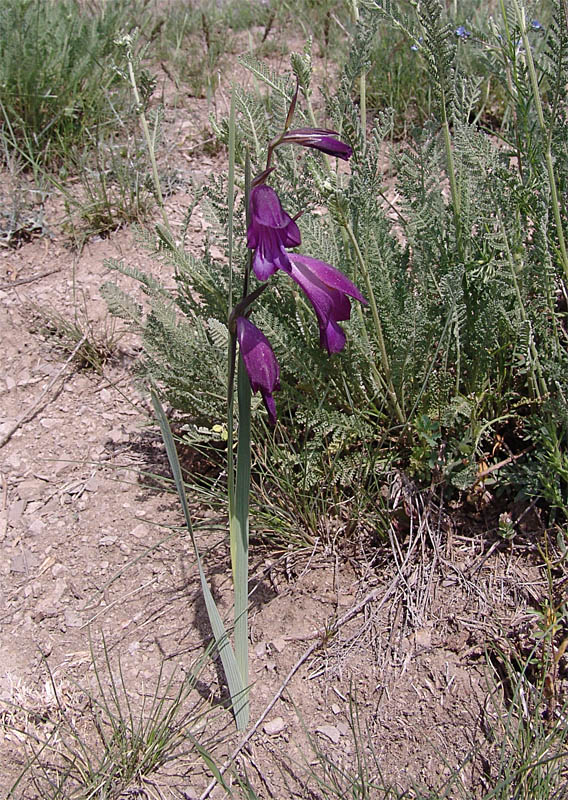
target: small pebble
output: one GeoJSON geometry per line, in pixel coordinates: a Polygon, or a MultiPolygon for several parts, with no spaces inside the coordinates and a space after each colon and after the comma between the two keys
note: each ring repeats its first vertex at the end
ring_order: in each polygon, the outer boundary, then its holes
{"type": "Polygon", "coordinates": [[[332,725],[327,724],[316,727],[316,732],[325,737],[331,740],[334,744],[338,744],[340,740],[341,736],[340,730],[336,727],[332,725]]]}
{"type": "Polygon", "coordinates": [[[268,722],[264,725],[264,731],[267,735],[274,736],[279,734],[285,729],[286,725],[285,720],[281,717],[277,717],[272,720],[268,722]]]}

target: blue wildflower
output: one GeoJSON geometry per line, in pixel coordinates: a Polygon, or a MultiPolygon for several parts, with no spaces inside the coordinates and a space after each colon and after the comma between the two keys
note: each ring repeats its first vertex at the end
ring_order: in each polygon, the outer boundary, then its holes
{"type": "Polygon", "coordinates": [[[464,40],[466,40],[470,38],[472,34],[462,24],[455,29],[455,35],[464,40]]]}
{"type": "Polygon", "coordinates": [[[423,42],[423,38],[424,37],[420,36],[417,41],[417,42],[411,45],[410,49],[415,52],[418,51],[420,46],[423,42]]]}
{"type": "Polygon", "coordinates": [[[536,31],[540,31],[543,30],[543,25],[537,19],[533,19],[531,22],[531,26],[532,30],[536,31]]]}

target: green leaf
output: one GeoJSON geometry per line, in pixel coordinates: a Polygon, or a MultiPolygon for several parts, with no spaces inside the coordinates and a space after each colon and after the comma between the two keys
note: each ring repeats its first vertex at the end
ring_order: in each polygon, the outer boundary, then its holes
{"type": "Polygon", "coordinates": [[[238,397],[239,417],[235,508],[230,520],[231,537],[234,544],[235,561],[234,566],[235,615],[235,642],[236,658],[244,685],[248,686],[248,553],[249,531],[249,505],[251,462],[251,387],[242,358],[239,354],[238,379],[238,397]]]}
{"type": "Polygon", "coordinates": [[[247,687],[243,682],[230,641],[206,579],[194,534],[180,465],[171,430],[163,408],[155,391],[151,389],[151,399],[159,424],[184,516],[187,529],[190,535],[196,558],[205,603],[216,645],[220,656],[227,681],[232,702],[238,730],[244,730],[248,724],[249,714],[249,707],[247,687]]]}

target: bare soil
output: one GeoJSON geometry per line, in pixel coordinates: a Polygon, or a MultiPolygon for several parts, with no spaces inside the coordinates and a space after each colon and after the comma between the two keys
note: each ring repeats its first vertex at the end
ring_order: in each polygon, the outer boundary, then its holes
{"type": "MultiPolygon", "coordinates": [[[[98,290],[109,275],[104,259],[118,258],[151,271],[161,267],[141,251],[131,229],[118,230],[107,239],[90,239],[80,253],[71,248],[55,196],[43,207],[48,232],[0,252],[0,440],[16,428],[0,450],[0,785],[6,797],[30,756],[48,736],[61,745],[60,723],[71,720],[95,754],[101,743],[90,695],[112,694],[111,675],[138,713],[155,693],[171,696],[211,639],[190,542],[181,529],[181,515],[176,496],[148,478],[153,473],[168,475],[164,450],[144,391],[134,379],[140,344],[109,317],[98,290]],[[111,355],[99,372],[80,363],[55,330],[38,321],[38,308],[55,312],[110,348],[111,355]]],[[[351,728],[356,707],[362,742],[372,746],[384,782],[400,789],[441,786],[461,764],[461,784],[448,795],[474,797],[491,785],[500,728],[490,651],[520,652],[520,641],[534,642],[539,624],[534,612],[548,592],[534,539],[542,534],[537,521],[511,543],[501,541],[478,520],[477,531],[460,536],[447,520],[440,526],[435,507],[417,506],[408,526],[391,530],[391,544],[359,552],[319,544],[311,551],[279,554],[253,542],[251,578],[251,720],[256,721],[296,664],[301,664],[237,761],[263,798],[318,797],[316,784],[305,785],[306,765],[316,761],[311,742],[341,765],[354,767],[357,752],[351,728]],[[359,609],[329,637],[321,634],[352,609],[359,609]]],[[[117,789],[117,797],[193,798],[203,792],[211,776],[197,755],[186,748],[179,756],[147,776],[135,775],[117,789]]],[[[207,104],[192,98],[190,111],[168,111],[166,140],[176,169],[193,180],[223,168],[223,154],[209,157],[198,144],[207,121],[207,104]]],[[[226,523],[194,502],[200,545],[213,591],[225,613],[230,612],[230,573],[226,523]]],[[[220,764],[239,740],[227,712],[217,712],[204,726],[198,720],[192,729],[220,764]]],[[[208,660],[183,708],[185,713],[223,698],[225,692],[215,663],[208,660]]],[[[182,191],[167,199],[171,219],[180,221],[190,198],[182,191]]],[[[13,798],[41,798],[26,776],[13,792],[13,798]]],[[[199,249],[204,224],[197,210],[189,245],[199,249]]]]}

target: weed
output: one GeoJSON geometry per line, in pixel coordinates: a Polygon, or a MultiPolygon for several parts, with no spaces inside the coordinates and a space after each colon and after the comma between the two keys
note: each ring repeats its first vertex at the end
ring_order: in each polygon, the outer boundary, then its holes
{"type": "Polygon", "coordinates": [[[111,135],[94,142],[80,151],[76,147],[68,153],[68,167],[78,178],[81,187],[72,194],[66,194],[65,203],[68,219],[64,227],[71,233],[75,245],[80,249],[85,241],[95,235],[105,237],[122,226],[134,222],[141,223],[150,216],[155,200],[145,148],[135,136],[121,136],[111,135]]]}
{"type": "Polygon", "coordinates": [[[160,26],[157,44],[157,50],[161,63],[166,64],[177,85],[187,85],[191,96],[212,98],[218,86],[219,77],[226,64],[226,55],[233,50],[236,35],[241,31],[268,24],[271,11],[269,5],[260,1],[236,0],[220,3],[208,0],[190,7],[185,3],[174,3],[160,26]]]}
{"type": "MultiPolygon", "coordinates": [[[[512,18],[508,36],[504,36],[495,18],[499,16],[498,2],[490,4],[477,0],[468,0],[459,4],[448,3],[442,11],[442,18],[453,41],[456,63],[461,71],[476,88],[469,121],[492,130],[512,132],[518,119],[514,101],[513,84],[520,74],[519,68],[522,57],[519,29],[512,18]]],[[[385,14],[385,19],[379,25],[371,46],[367,82],[368,104],[373,109],[393,108],[394,114],[393,135],[406,138],[414,126],[422,126],[435,112],[435,96],[427,73],[428,63],[424,56],[425,30],[421,20],[412,13],[410,4],[401,3],[393,16],[385,14]]],[[[539,8],[539,14],[547,21],[538,28],[530,28],[529,35],[530,45],[541,58],[546,44],[545,28],[548,22],[548,8],[539,8]]],[[[384,10],[390,7],[385,3],[376,3],[384,10]]]]}
{"type": "MultiPolygon", "coordinates": [[[[311,310],[284,280],[255,313],[255,321],[268,333],[281,364],[280,426],[255,457],[261,495],[283,498],[274,505],[283,508],[292,486],[298,503],[293,511],[312,539],[321,535],[320,522],[331,514],[361,520],[363,509],[374,509],[377,489],[389,465],[444,488],[449,500],[479,484],[502,498],[542,496],[561,515],[565,490],[563,447],[566,438],[567,354],[561,297],[565,294],[564,211],[555,199],[568,171],[560,138],[565,122],[557,96],[546,86],[565,86],[566,19],[559,3],[545,45],[535,42],[532,63],[507,44],[521,23],[507,11],[500,24],[503,81],[510,72],[514,130],[505,144],[485,135],[475,118],[480,86],[463,71],[457,51],[466,46],[448,23],[438,2],[429,0],[412,19],[422,32],[421,50],[433,118],[398,147],[388,150],[395,124],[392,112],[377,116],[369,133],[364,127],[364,104],[352,96],[366,86],[360,79],[379,26],[387,19],[401,32],[410,20],[387,15],[381,4],[370,4],[358,20],[352,49],[337,94],[327,96],[328,114],[354,149],[350,177],[335,172],[317,156],[282,158],[279,194],[291,215],[303,211],[300,221],[303,245],[357,280],[369,301],[369,313],[358,310],[351,321],[348,349],[331,361],[315,347],[306,355],[311,310]],[[397,178],[393,187],[382,178],[388,157],[397,178]]],[[[164,253],[177,277],[177,291],[168,294],[146,281],[153,310],[143,325],[148,373],[163,384],[171,402],[188,415],[188,423],[211,430],[221,420],[226,366],[221,354],[226,336],[227,261],[211,256],[212,242],[226,253],[226,186],[215,176],[201,201],[211,224],[201,260],[167,244],[164,253]]],[[[242,60],[269,92],[269,103],[255,90],[237,92],[237,159],[243,164],[246,149],[259,169],[265,157],[259,142],[269,140],[283,123],[293,85],[251,57],[242,60]]],[[[302,125],[315,125],[310,98],[311,61],[308,49],[290,59],[305,99],[302,125]]],[[[222,142],[228,141],[224,122],[216,129],[222,142]]],[[[236,254],[237,264],[244,260],[244,248],[236,254]]]]}
{"type": "Polygon", "coordinates": [[[66,353],[70,353],[78,347],[74,358],[79,366],[101,373],[106,363],[117,356],[120,339],[124,332],[117,329],[116,321],[107,317],[102,324],[98,324],[88,316],[86,303],[83,297],[83,304],[77,302],[74,317],[70,319],[54,309],[31,304],[29,308],[33,318],[34,329],[53,341],[66,353]]]}
{"type": "Polygon", "coordinates": [[[120,32],[141,21],[140,4],[131,0],[114,0],[100,8],[86,10],[73,0],[5,0],[0,10],[0,112],[3,118],[3,137],[9,150],[18,150],[30,165],[57,165],[65,162],[68,151],[79,142],[88,142],[94,128],[112,125],[127,95],[115,67],[116,51],[114,41],[120,32]]]}
{"type": "Polygon", "coordinates": [[[305,729],[311,750],[309,760],[303,765],[295,765],[289,758],[280,762],[281,773],[289,789],[320,800],[329,800],[349,797],[355,800],[441,800],[448,797],[466,800],[474,795],[482,800],[552,800],[563,796],[568,772],[568,754],[565,723],[566,705],[561,709],[556,719],[551,724],[542,719],[544,690],[529,686],[524,667],[519,673],[510,660],[504,659],[506,680],[510,680],[509,689],[511,693],[508,700],[502,695],[503,677],[496,674],[488,700],[487,719],[488,746],[495,742],[495,754],[489,762],[483,753],[473,752],[465,755],[461,765],[449,765],[450,776],[436,788],[427,789],[411,783],[403,789],[393,787],[383,777],[374,734],[369,726],[363,728],[356,699],[350,698],[349,723],[352,755],[343,759],[323,748],[319,741],[305,729]],[[484,762],[490,773],[480,777],[473,786],[465,777],[465,770],[473,765],[477,768],[484,762]]]}
{"type": "Polygon", "coordinates": [[[558,705],[550,717],[546,710],[550,708],[548,683],[543,675],[535,681],[532,675],[532,662],[536,647],[527,661],[520,665],[503,654],[499,654],[500,670],[497,687],[491,696],[488,708],[488,716],[494,720],[491,724],[491,735],[498,744],[492,762],[489,780],[491,787],[484,796],[484,800],[504,800],[513,797],[523,800],[550,800],[561,795],[568,776],[568,753],[565,721],[567,710],[566,703],[558,705]]]}
{"type": "Polygon", "coordinates": [[[206,715],[211,713],[203,700],[195,700],[194,691],[203,663],[203,658],[188,670],[185,678],[178,680],[174,671],[168,676],[162,664],[153,689],[138,696],[126,682],[120,662],[113,665],[103,639],[103,664],[101,668],[91,649],[91,658],[98,688],[97,694],[57,681],[47,666],[48,678],[46,689],[49,705],[44,705],[39,713],[31,708],[21,692],[16,692],[14,699],[3,711],[2,724],[8,736],[24,743],[27,753],[26,763],[19,777],[8,791],[8,799],[17,797],[16,791],[33,789],[40,798],[68,800],[95,796],[109,800],[123,796],[124,792],[141,791],[145,780],[174,758],[183,759],[190,765],[210,746],[210,737],[204,733],[206,715]],[[197,735],[202,741],[197,745],[197,735]]]}

